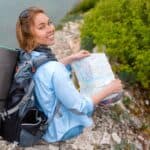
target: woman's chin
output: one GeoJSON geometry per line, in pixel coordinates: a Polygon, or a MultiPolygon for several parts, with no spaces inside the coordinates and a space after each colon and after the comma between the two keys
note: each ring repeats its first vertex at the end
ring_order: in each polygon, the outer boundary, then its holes
{"type": "Polygon", "coordinates": [[[55,44],[55,40],[52,41],[48,43],[49,46],[53,46],[55,44]]]}

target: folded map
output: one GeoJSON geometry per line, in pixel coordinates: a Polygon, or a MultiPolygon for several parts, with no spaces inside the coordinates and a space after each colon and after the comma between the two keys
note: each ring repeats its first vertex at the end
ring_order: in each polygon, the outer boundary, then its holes
{"type": "MultiPolygon", "coordinates": [[[[80,89],[80,93],[88,96],[92,96],[93,95],[101,90],[113,80],[115,79],[115,77],[110,65],[107,56],[104,54],[106,53],[94,53],[87,57],[80,60],[74,61],[71,65],[77,77],[79,83],[80,89]]],[[[115,93],[105,99],[115,97],[119,94],[115,93]]]]}

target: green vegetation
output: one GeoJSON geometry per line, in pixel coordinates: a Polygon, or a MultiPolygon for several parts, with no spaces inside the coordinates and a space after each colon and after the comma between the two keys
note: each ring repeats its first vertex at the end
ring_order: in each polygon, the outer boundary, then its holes
{"type": "Polygon", "coordinates": [[[56,31],[57,30],[63,29],[62,28],[64,24],[65,23],[69,21],[73,21],[82,19],[83,15],[82,17],[82,13],[84,13],[95,7],[96,3],[100,0],[84,0],[80,2],[75,5],[71,11],[67,13],[65,17],[61,20],[60,25],[59,23],[56,27],[56,31]]]}
{"type": "Polygon", "coordinates": [[[75,6],[69,13],[72,14],[83,13],[88,11],[96,6],[97,2],[101,1],[99,0],[83,0],[75,6]]]}
{"type": "MultiPolygon", "coordinates": [[[[96,3],[100,0],[84,0],[80,2],[75,5],[72,9],[72,10],[67,13],[65,17],[61,20],[60,25],[59,23],[56,27],[57,30],[63,29],[62,28],[64,24],[65,23],[69,21],[73,21],[82,19],[83,17],[83,15],[82,14],[88,11],[96,6],[96,3]]],[[[86,41],[88,40],[84,41],[85,44],[89,42],[86,41]]],[[[87,47],[89,46],[88,44],[87,47]]],[[[93,46],[92,47],[93,49],[93,46]]]]}
{"type": "Polygon", "coordinates": [[[83,19],[82,15],[78,14],[70,14],[68,13],[60,22],[56,27],[56,30],[61,30],[66,22],[72,21],[79,20],[83,19]]]}
{"type": "Polygon", "coordinates": [[[86,13],[84,19],[84,23],[81,29],[82,47],[88,48],[86,47],[92,48],[92,46],[97,45],[100,51],[102,50],[102,46],[105,45],[106,47],[106,53],[109,55],[110,59],[113,63],[113,68],[116,73],[118,73],[121,78],[126,81],[133,84],[138,82],[143,88],[148,89],[150,88],[150,44],[149,46],[150,40],[150,30],[149,26],[150,20],[150,1],[144,0],[111,0],[113,1],[107,0],[100,0],[95,7],[86,13]],[[88,41],[88,43],[84,41],[88,41]]]}
{"type": "Polygon", "coordinates": [[[115,121],[118,122],[122,123],[120,122],[123,120],[129,121],[130,120],[130,116],[128,112],[123,110],[120,106],[120,105],[115,104],[114,106],[110,107],[111,111],[110,117],[115,121]]]}
{"type": "Polygon", "coordinates": [[[125,96],[122,102],[123,102],[123,104],[127,107],[125,108],[129,108],[129,107],[132,102],[132,101],[129,97],[125,96]]]}

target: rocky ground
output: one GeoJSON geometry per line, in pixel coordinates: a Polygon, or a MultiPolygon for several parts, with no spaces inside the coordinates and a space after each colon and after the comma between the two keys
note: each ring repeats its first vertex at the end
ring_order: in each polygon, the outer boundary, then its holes
{"type": "MultiPolygon", "coordinates": [[[[150,149],[149,145],[150,145],[149,137],[145,135],[138,132],[138,129],[142,127],[143,123],[142,123],[141,119],[130,113],[130,109],[129,111],[121,101],[116,105],[107,107],[103,107],[97,106],[93,115],[94,124],[90,127],[85,129],[83,133],[76,138],[69,140],[65,142],[57,143],[54,144],[40,143],[32,147],[25,148],[19,147],[14,143],[9,143],[0,139],[0,150],[148,150],[150,149]]],[[[76,52],[80,49],[80,39],[79,37],[80,33],[78,29],[80,23],[72,22],[68,22],[62,30],[56,32],[56,43],[53,47],[54,51],[56,54],[58,59],[76,52]]],[[[125,97],[122,99],[131,99],[134,104],[134,100],[129,92],[125,90],[125,97]]]]}

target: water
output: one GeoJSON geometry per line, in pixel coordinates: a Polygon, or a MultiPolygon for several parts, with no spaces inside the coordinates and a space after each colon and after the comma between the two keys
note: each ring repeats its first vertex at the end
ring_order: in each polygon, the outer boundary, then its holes
{"type": "Polygon", "coordinates": [[[74,5],[74,4],[78,2],[80,0],[0,0],[0,45],[1,45],[14,48],[19,46],[18,45],[16,40],[16,36],[15,29],[17,19],[21,11],[28,7],[32,6],[36,6],[44,9],[47,13],[52,19],[55,24],[57,25],[59,22],[64,16],[74,5]]]}

